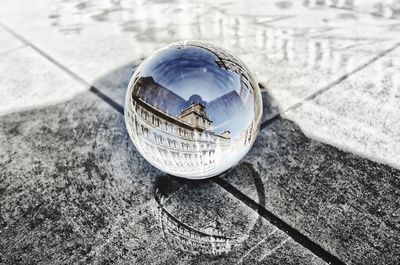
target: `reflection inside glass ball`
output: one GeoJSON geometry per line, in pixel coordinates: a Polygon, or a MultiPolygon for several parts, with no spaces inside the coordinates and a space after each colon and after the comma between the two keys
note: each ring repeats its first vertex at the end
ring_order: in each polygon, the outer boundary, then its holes
{"type": "Polygon", "coordinates": [[[253,143],[258,132],[262,113],[261,93],[255,80],[241,61],[223,50],[206,43],[200,42],[187,41],[172,44],[156,52],[141,64],[132,77],[126,94],[125,111],[125,121],[130,136],[137,149],[152,165],[169,174],[190,179],[199,179],[215,176],[235,166],[246,154],[253,143]]]}

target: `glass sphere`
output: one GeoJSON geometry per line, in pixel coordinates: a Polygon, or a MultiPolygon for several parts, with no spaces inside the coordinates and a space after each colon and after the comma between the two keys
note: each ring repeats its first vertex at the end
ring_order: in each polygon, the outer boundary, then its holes
{"type": "Polygon", "coordinates": [[[259,130],[262,113],[262,101],[259,87],[245,65],[236,57],[221,49],[204,42],[185,41],[172,44],[159,50],[142,62],[133,75],[128,86],[125,102],[125,121],[130,136],[136,148],[147,161],[159,169],[172,175],[192,179],[202,179],[217,175],[233,167],[244,157],[251,147],[259,130]]]}

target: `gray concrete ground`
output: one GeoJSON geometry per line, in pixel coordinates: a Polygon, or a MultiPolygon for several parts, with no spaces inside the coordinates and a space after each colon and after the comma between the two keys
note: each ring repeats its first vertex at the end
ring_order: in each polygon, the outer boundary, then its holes
{"type": "Polygon", "coordinates": [[[0,16],[0,264],[328,264],[400,264],[400,1],[349,1],[333,0],[221,2],[211,1],[42,1],[6,0],[1,3],[0,16]],[[130,76],[141,60],[165,44],[182,39],[198,39],[212,42],[238,55],[253,70],[263,87],[264,111],[262,129],[251,151],[238,166],[224,176],[201,181],[189,181],[168,176],[148,164],[138,153],[129,139],[122,116],[124,93],[130,76]]]}

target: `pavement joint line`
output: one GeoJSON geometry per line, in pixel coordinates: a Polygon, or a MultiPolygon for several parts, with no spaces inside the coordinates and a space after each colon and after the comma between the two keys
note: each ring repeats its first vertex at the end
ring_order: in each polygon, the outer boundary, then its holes
{"type": "Polygon", "coordinates": [[[376,61],[381,58],[388,54],[400,46],[400,43],[396,43],[395,45],[390,48],[383,51],[377,55],[366,62],[360,65],[351,71],[347,73],[335,80],[323,87],[312,93],[295,104],[283,111],[284,115],[290,112],[295,110],[303,105],[303,104],[316,98],[330,89],[335,86],[347,79],[358,72],[362,70],[376,61]]]}
{"type": "MultiPolygon", "coordinates": [[[[359,66],[348,73],[347,73],[318,90],[306,97],[301,100],[295,104],[289,107],[281,113],[286,114],[302,106],[303,104],[316,98],[330,89],[335,86],[347,79],[358,72],[362,70],[379,59],[383,57],[394,50],[400,46],[400,43],[397,44],[390,48],[380,53],[376,56],[372,58],[365,63],[359,66]]],[[[261,123],[260,130],[264,129],[282,117],[282,115],[276,112],[272,117],[261,123]]],[[[264,90],[268,93],[264,84],[260,83],[260,88],[264,90]]]]}
{"type": "Polygon", "coordinates": [[[123,107],[102,92],[96,87],[89,84],[88,82],[78,75],[62,64],[26,39],[13,30],[8,27],[1,22],[0,21],[0,26],[2,27],[11,34],[28,46],[22,46],[25,47],[30,47],[66,73],[75,80],[82,84],[83,86],[88,87],[90,92],[91,92],[100,98],[107,103],[118,112],[122,114],[124,113],[123,107]]]}
{"type": "Polygon", "coordinates": [[[13,52],[19,50],[23,48],[24,48],[28,47],[24,44],[25,45],[22,45],[6,50],[2,52],[0,52],[0,56],[3,56],[13,52]]]}
{"type": "Polygon", "coordinates": [[[256,249],[271,236],[279,229],[276,226],[271,233],[268,234],[257,243],[250,248],[241,258],[236,264],[236,265],[243,264],[243,260],[252,252],[256,249]]]}
{"type": "Polygon", "coordinates": [[[257,212],[257,213],[276,227],[285,233],[295,241],[310,251],[315,255],[324,261],[329,264],[346,264],[337,257],[331,253],[326,250],[317,243],[312,240],[307,236],[302,233],[268,210],[244,194],[229,183],[221,177],[213,177],[214,182],[241,201],[250,208],[257,212]]]}
{"type": "Polygon", "coordinates": [[[267,127],[282,117],[281,116],[279,113],[274,114],[272,117],[271,117],[265,121],[261,123],[260,127],[260,131],[267,127]]]}
{"type": "MultiPolygon", "coordinates": [[[[238,190],[233,186],[221,178],[216,176],[213,181],[230,193],[236,198],[255,211],[262,217],[280,229],[291,237],[295,241],[304,247],[308,249],[317,256],[330,264],[346,264],[324,249],[319,245],[275,215],[238,190]]],[[[1,26],[17,38],[40,54],[80,83],[89,88],[89,90],[121,114],[124,115],[124,108],[116,102],[96,88],[62,64],[20,35],[0,22],[0,26],[1,26]]],[[[264,128],[280,118],[280,114],[275,114],[274,116],[261,124],[261,127],[264,128]]]]}

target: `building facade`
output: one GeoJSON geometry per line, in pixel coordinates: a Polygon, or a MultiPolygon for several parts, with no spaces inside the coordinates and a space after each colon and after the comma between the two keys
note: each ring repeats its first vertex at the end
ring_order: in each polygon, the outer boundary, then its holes
{"type": "MultiPolygon", "coordinates": [[[[205,106],[200,103],[193,103],[176,116],[158,108],[156,102],[145,100],[141,91],[144,87],[140,80],[138,80],[132,93],[131,108],[128,108],[128,117],[133,127],[127,126],[132,136],[139,138],[137,142],[140,143],[140,147],[144,154],[152,161],[156,162],[158,167],[168,172],[185,172],[197,175],[206,175],[214,169],[218,152],[224,150],[230,146],[230,135],[228,131],[221,134],[215,133],[209,130],[212,123],[205,110],[205,106]],[[153,103],[155,105],[150,104],[149,101],[153,103]]],[[[160,88],[160,92],[167,89],[160,88]]]]}

